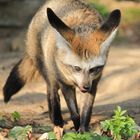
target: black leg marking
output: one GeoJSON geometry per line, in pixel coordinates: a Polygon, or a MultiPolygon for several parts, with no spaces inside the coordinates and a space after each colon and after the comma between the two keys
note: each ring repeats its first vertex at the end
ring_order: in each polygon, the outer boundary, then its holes
{"type": "Polygon", "coordinates": [[[56,127],[57,126],[63,127],[64,123],[61,113],[60,101],[59,96],[56,89],[52,92],[51,93],[48,89],[48,104],[49,108],[50,118],[56,127]]]}
{"type": "Polygon", "coordinates": [[[89,124],[92,112],[92,108],[95,96],[91,94],[87,93],[83,94],[82,98],[84,98],[82,101],[82,106],[81,104],[80,113],[81,119],[80,122],[81,120],[80,127],[79,131],[82,132],[89,131],[89,124]]]}
{"type": "Polygon", "coordinates": [[[80,122],[80,117],[77,105],[76,97],[75,93],[75,89],[74,88],[70,86],[62,85],[61,88],[63,94],[66,101],[66,102],[71,114],[71,118],[73,122],[74,126],[77,132],[78,128],[79,130],[80,122]]]}
{"type": "Polygon", "coordinates": [[[80,123],[80,127],[79,131],[82,132],[89,131],[89,125],[92,113],[92,109],[94,101],[96,95],[97,85],[100,79],[100,76],[97,80],[93,81],[92,88],[90,93],[80,94],[82,95],[81,102],[82,100],[82,105],[80,107],[80,114],[81,118],[80,123]]]}

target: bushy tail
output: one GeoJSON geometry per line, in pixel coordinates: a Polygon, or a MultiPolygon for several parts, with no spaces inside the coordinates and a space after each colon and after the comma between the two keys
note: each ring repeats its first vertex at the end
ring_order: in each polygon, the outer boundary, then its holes
{"type": "Polygon", "coordinates": [[[26,82],[30,81],[35,78],[39,76],[39,73],[33,61],[30,57],[26,55],[25,57],[18,62],[12,70],[4,86],[3,90],[4,98],[4,102],[6,102],[6,103],[10,100],[12,96],[18,92],[25,84],[26,82]]]}

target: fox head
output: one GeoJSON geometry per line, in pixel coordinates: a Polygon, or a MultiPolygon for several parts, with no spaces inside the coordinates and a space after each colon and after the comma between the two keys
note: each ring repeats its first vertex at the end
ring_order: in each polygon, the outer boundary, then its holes
{"type": "Polygon", "coordinates": [[[49,8],[47,8],[47,14],[50,25],[55,29],[56,35],[57,59],[55,60],[57,65],[62,73],[68,81],[70,81],[78,87],[81,91],[82,92],[90,92],[92,87],[92,82],[96,79],[101,76],[102,72],[103,69],[106,63],[107,58],[109,49],[109,47],[116,34],[120,21],[121,15],[120,10],[116,10],[112,11],[106,21],[102,23],[100,27],[90,32],[85,36],[78,34],[75,30],[71,28],[67,25],[49,8]]]}

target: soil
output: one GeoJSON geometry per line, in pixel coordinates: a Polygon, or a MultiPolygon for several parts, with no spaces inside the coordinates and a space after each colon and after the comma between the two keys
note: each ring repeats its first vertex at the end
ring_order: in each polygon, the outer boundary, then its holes
{"type": "MultiPolygon", "coordinates": [[[[120,47],[118,46],[112,47],[110,51],[108,61],[103,73],[103,76],[98,87],[98,90],[93,109],[93,112],[91,120],[91,124],[92,126],[99,121],[112,116],[113,112],[117,105],[120,105],[123,109],[127,109],[129,114],[133,117],[137,124],[140,125],[140,49],[138,45],[131,45],[130,43],[129,47],[124,45],[120,47]]],[[[34,123],[38,124],[51,126],[52,125],[49,119],[48,115],[48,111],[46,91],[46,87],[45,82],[41,79],[37,81],[27,84],[19,93],[14,96],[11,101],[7,104],[4,103],[3,100],[2,88],[10,71],[12,68],[22,56],[21,52],[9,52],[4,53],[0,53],[0,114],[9,115],[13,112],[16,111],[20,112],[22,118],[19,125],[34,124],[34,123]]],[[[61,103],[63,115],[67,123],[66,128],[69,129],[72,127],[72,123],[70,120],[70,116],[64,100],[60,92],[61,99],[61,103]]],[[[77,97],[79,101],[80,94],[77,89],[77,97]]]]}

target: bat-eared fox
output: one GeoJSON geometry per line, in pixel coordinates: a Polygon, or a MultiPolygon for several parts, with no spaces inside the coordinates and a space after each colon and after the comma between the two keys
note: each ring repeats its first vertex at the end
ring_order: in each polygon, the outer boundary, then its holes
{"type": "Polygon", "coordinates": [[[97,86],[100,79],[102,75],[102,72],[106,63],[110,45],[115,36],[120,22],[121,16],[120,10],[116,9],[109,14],[108,18],[104,20],[97,10],[89,6],[82,0],[47,0],[46,2],[39,10],[33,18],[28,29],[26,40],[26,51],[24,56],[16,65],[12,70],[9,76],[3,89],[4,99],[6,103],[10,100],[12,96],[18,92],[25,84],[34,78],[39,76],[43,77],[47,85],[47,95],[50,118],[54,126],[54,130],[57,134],[57,139],[59,140],[62,134],[64,123],[61,113],[60,101],[58,91],[60,89],[65,99],[76,131],[80,132],[84,132],[89,130],[89,124],[92,112],[92,108],[96,94],[97,86]],[[78,108],[76,97],[76,88],[79,89],[81,96],[80,100],[77,101],[82,104],[78,108]]]}

